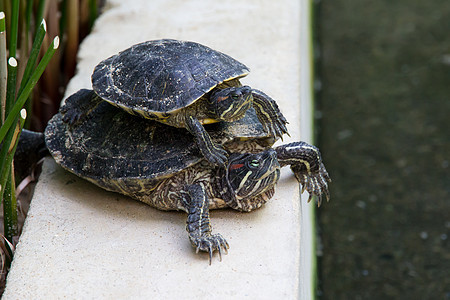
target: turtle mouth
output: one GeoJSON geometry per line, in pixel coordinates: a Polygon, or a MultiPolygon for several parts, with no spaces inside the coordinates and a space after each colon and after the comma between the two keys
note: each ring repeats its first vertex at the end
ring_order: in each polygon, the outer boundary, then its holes
{"type": "Polygon", "coordinates": [[[265,179],[261,178],[262,181],[266,181],[265,182],[263,185],[266,187],[260,192],[264,192],[266,191],[276,184],[278,182],[280,175],[280,169],[275,169],[271,174],[270,172],[270,176],[266,176],[265,179]]]}
{"type": "Polygon", "coordinates": [[[280,173],[279,172],[279,168],[276,167],[274,166],[270,168],[265,174],[260,177],[261,180],[273,175],[276,172],[280,173]]]}

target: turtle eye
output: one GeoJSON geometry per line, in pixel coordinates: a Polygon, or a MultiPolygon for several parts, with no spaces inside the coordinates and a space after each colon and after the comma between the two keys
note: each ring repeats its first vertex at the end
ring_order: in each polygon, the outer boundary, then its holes
{"type": "Polygon", "coordinates": [[[239,95],[237,94],[232,94],[231,97],[233,100],[238,100],[239,99],[239,95]]]}
{"type": "Polygon", "coordinates": [[[260,164],[258,160],[253,160],[250,162],[250,166],[252,167],[256,167],[254,168],[259,167],[260,164]]]}

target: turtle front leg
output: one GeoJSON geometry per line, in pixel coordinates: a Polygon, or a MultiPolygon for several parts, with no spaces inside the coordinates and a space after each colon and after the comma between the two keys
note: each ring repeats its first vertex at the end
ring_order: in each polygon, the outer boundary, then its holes
{"type": "Polygon", "coordinates": [[[287,127],[286,128],[287,121],[281,112],[276,102],[270,97],[262,91],[253,89],[252,91],[253,99],[253,107],[257,114],[257,116],[264,128],[266,132],[277,137],[282,137],[283,134],[288,134],[287,127]]]}
{"type": "Polygon", "coordinates": [[[211,265],[212,256],[214,251],[218,250],[220,259],[221,261],[222,248],[226,251],[228,250],[229,246],[226,240],[219,234],[211,234],[211,228],[209,214],[209,200],[203,186],[198,184],[187,186],[182,194],[183,200],[183,204],[188,214],[186,225],[186,229],[191,243],[196,249],[197,254],[199,250],[204,251],[209,253],[209,262],[211,265]]]}
{"type": "Polygon", "coordinates": [[[186,123],[188,131],[195,136],[196,142],[204,157],[211,163],[215,165],[222,166],[227,162],[227,157],[228,155],[226,151],[223,147],[219,145],[214,143],[208,133],[198,119],[192,116],[186,116],[186,123]]]}
{"type": "Polygon", "coordinates": [[[302,186],[302,194],[306,189],[309,194],[308,203],[315,194],[318,198],[318,206],[320,206],[322,202],[322,194],[325,194],[327,201],[329,201],[329,197],[328,182],[332,181],[323,163],[319,149],[314,146],[304,142],[295,142],[276,147],[275,149],[278,161],[282,167],[288,165],[290,165],[298,181],[302,186]]]}
{"type": "Polygon", "coordinates": [[[68,98],[67,98],[64,104],[60,109],[60,111],[63,117],[62,120],[70,125],[74,125],[85,119],[103,100],[92,90],[86,89],[81,89],[68,98]]]}

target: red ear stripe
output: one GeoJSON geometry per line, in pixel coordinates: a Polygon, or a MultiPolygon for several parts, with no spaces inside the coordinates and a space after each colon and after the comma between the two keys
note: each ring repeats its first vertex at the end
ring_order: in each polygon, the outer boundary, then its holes
{"type": "Polygon", "coordinates": [[[217,98],[217,102],[220,102],[225,100],[229,97],[227,96],[223,97],[219,97],[217,98]]]}
{"type": "Polygon", "coordinates": [[[230,167],[231,171],[232,170],[238,169],[244,166],[244,164],[232,164],[230,167]]]}

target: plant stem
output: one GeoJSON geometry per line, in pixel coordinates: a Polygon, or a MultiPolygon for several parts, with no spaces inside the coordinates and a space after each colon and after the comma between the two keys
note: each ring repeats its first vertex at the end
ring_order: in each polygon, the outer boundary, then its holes
{"type": "Polygon", "coordinates": [[[36,23],[35,25],[36,31],[44,16],[44,13],[46,4],[46,0],[40,0],[38,4],[37,12],[36,12],[35,17],[35,21],[36,23]]]}
{"type": "Polygon", "coordinates": [[[76,61],[76,54],[78,49],[79,39],[79,0],[67,0],[67,36],[65,52],[65,64],[66,68],[65,73],[68,78],[72,77],[75,71],[76,61]]]}
{"type": "MultiPolygon", "coordinates": [[[[32,72],[35,67],[36,63],[46,32],[46,24],[43,18],[42,21],[36,32],[36,35],[32,45],[32,48],[29,55],[26,67],[25,68],[18,93],[20,94],[28,81],[32,72]]],[[[31,97],[28,98],[24,106],[26,108],[28,117],[26,124],[26,129],[30,125],[30,121],[32,113],[32,104],[31,97]]]]}
{"type": "Polygon", "coordinates": [[[8,71],[7,86],[7,90],[5,108],[5,119],[8,115],[10,110],[13,105],[15,98],[16,86],[17,64],[17,60],[15,59],[17,47],[18,28],[19,16],[19,0],[12,0],[11,21],[9,47],[8,71]]]}
{"type": "MultiPolygon", "coordinates": [[[[5,113],[7,117],[8,116],[13,117],[13,123],[17,123],[17,114],[12,116],[8,114],[11,105],[10,103],[14,100],[15,90],[15,80],[17,69],[17,62],[12,56],[8,61],[8,75],[7,92],[5,113]]],[[[6,177],[6,170],[9,170],[7,163],[7,158],[8,152],[12,149],[10,148],[13,137],[13,128],[10,128],[0,150],[0,178],[3,178],[4,174],[6,177]]],[[[1,180],[0,183],[1,186],[5,187],[6,181],[1,180]]],[[[2,197],[3,190],[0,194],[2,197]]]]}
{"type": "Polygon", "coordinates": [[[18,35],[18,43],[19,43],[16,56],[19,60],[19,65],[17,77],[17,81],[20,82],[24,72],[25,66],[29,52],[29,45],[30,43],[28,39],[28,34],[26,30],[26,0],[20,0],[19,21],[20,21],[18,35]]]}
{"type": "Polygon", "coordinates": [[[6,107],[7,77],[7,66],[6,43],[6,29],[5,16],[4,12],[0,12],[0,125],[3,125],[5,119],[6,111],[6,107]]]}
{"type": "Polygon", "coordinates": [[[18,30],[19,14],[19,0],[12,0],[12,5],[11,26],[10,31],[9,52],[9,56],[11,57],[15,57],[16,55],[17,43],[18,30]]]}
{"type": "Polygon", "coordinates": [[[89,0],[89,31],[92,27],[93,26],[98,14],[97,4],[97,0],[89,0]]]}
{"type": "Polygon", "coordinates": [[[37,31],[27,63],[22,79],[19,90],[18,94],[20,94],[23,90],[28,81],[35,66],[36,62],[46,31],[46,24],[44,19],[43,19],[37,31]]]}
{"type": "Polygon", "coordinates": [[[59,31],[61,35],[65,32],[67,25],[67,0],[62,0],[60,6],[60,14],[61,14],[59,22],[59,31]]]}
{"type": "Polygon", "coordinates": [[[5,187],[3,191],[3,204],[4,226],[4,235],[7,240],[11,242],[13,241],[13,237],[17,234],[17,203],[14,192],[13,181],[15,181],[11,177],[11,170],[9,170],[7,179],[5,183],[5,187]],[[16,213],[10,213],[14,211],[16,213]]]}
{"type": "Polygon", "coordinates": [[[14,118],[19,112],[25,103],[33,88],[36,84],[49,62],[59,45],[59,39],[57,35],[47,50],[40,62],[30,77],[30,78],[20,94],[19,94],[17,99],[14,105],[1,128],[0,129],[0,143],[2,142],[7,132],[14,122],[14,118]]]}
{"type": "Polygon", "coordinates": [[[33,0],[27,0],[26,2],[26,6],[25,23],[26,31],[29,33],[31,29],[30,30],[31,22],[31,18],[33,11],[33,0]]]}
{"type": "Polygon", "coordinates": [[[16,87],[17,65],[17,61],[14,57],[10,57],[8,60],[8,68],[7,93],[6,98],[5,113],[5,117],[7,117],[11,109],[14,104],[14,101],[16,93],[16,87]]]}
{"type": "Polygon", "coordinates": [[[0,196],[3,200],[4,228],[6,238],[11,241],[14,236],[17,235],[17,206],[15,194],[15,187],[13,169],[13,162],[14,154],[18,145],[18,141],[26,119],[26,110],[22,109],[20,113],[20,120],[15,128],[11,128],[8,134],[11,138],[10,144],[5,146],[4,148],[9,148],[7,152],[6,158],[1,169],[0,180],[0,186],[5,187],[0,190],[0,196]]]}

